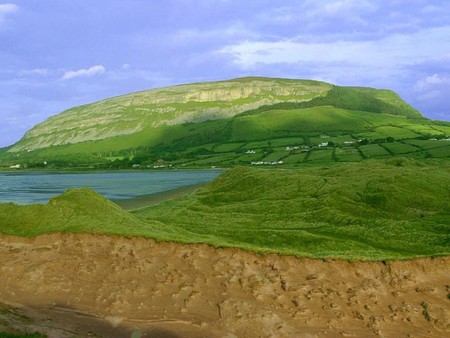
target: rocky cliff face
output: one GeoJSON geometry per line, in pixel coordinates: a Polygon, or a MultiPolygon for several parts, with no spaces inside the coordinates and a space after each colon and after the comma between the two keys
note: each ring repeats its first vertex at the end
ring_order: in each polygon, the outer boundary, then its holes
{"type": "Polygon", "coordinates": [[[123,337],[334,337],[444,337],[450,335],[449,288],[448,284],[449,258],[424,259],[386,263],[370,262],[325,261],[274,255],[263,256],[235,249],[215,249],[205,245],[184,245],[172,243],[158,243],[150,239],[113,237],[90,235],[69,235],[53,234],[30,239],[0,236],[0,302],[17,306],[30,318],[24,323],[18,315],[0,316],[0,325],[20,326],[60,337],[86,336],[123,337]]]}
{"type": "Polygon", "coordinates": [[[314,81],[256,78],[246,78],[228,81],[182,85],[140,92],[104,100],[91,104],[70,109],[49,119],[30,130],[19,143],[10,148],[10,152],[33,150],[51,146],[106,139],[111,137],[134,134],[145,129],[162,125],[172,125],[190,122],[201,122],[206,120],[227,118],[232,117],[245,111],[269,104],[280,102],[299,102],[308,100],[326,93],[332,86],[325,83],[314,81]]]}

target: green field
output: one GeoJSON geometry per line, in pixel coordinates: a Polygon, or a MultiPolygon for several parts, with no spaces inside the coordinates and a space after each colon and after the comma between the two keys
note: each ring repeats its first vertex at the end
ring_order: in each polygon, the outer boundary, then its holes
{"type": "Polygon", "coordinates": [[[419,147],[415,146],[405,143],[395,142],[397,143],[390,143],[384,144],[384,147],[391,153],[396,156],[402,154],[420,153],[421,149],[419,147]]]}
{"type": "Polygon", "coordinates": [[[296,152],[295,153],[291,153],[286,157],[283,160],[284,163],[289,165],[291,164],[295,164],[304,162],[307,152],[296,152]]]}
{"type": "Polygon", "coordinates": [[[0,232],[8,235],[31,236],[54,232],[92,233],[131,236],[141,236],[186,243],[206,243],[220,247],[236,247],[263,253],[269,252],[318,258],[331,258],[381,260],[446,255],[450,253],[450,164],[444,161],[422,162],[404,158],[393,158],[388,160],[338,164],[327,167],[306,167],[294,170],[272,169],[261,169],[238,167],[227,171],[212,182],[202,187],[192,194],[129,213],[89,189],[70,190],[52,200],[46,205],[19,206],[14,204],[0,204],[0,232]]]}
{"type": "Polygon", "coordinates": [[[307,159],[308,161],[313,162],[330,162],[332,161],[333,151],[332,149],[325,148],[323,149],[319,149],[311,150],[311,151],[307,159]]]}
{"type": "Polygon", "coordinates": [[[336,149],[335,153],[335,157],[337,161],[342,162],[346,162],[361,161],[363,158],[360,153],[358,149],[354,147],[344,147],[336,149]]]}
{"type": "Polygon", "coordinates": [[[408,140],[404,142],[425,150],[439,148],[446,148],[450,153],[449,147],[450,149],[450,141],[432,140],[421,140],[411,139],[413,140],[408,140]]]}
{"type": "Polygon", "coordinates": [[[378,144],[372,144],[368,145],[363,145],[359,147],[361,151],[364,155],[366,158],[379,157],[388,157],[392,156],[386,149],[382,147],[378,144]]]}

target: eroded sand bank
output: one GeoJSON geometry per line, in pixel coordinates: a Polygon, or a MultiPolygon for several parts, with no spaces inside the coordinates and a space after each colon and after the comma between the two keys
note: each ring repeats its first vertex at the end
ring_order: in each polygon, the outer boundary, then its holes
{"type": "Polygon", "coordinates": [[[16,310],[34,320],[27,323],[11,320],[8,325],[28,325],[54,337],[90,336],[119,337],[385,337],[450,337],[449,257],[385,263],[317,260],[274,255],[263,256],[235,249],[215,249],[205,245],[184,245],[172,243],[158,243],[150,239],[113,237],[94,235],[52,234],[30,239],[0,235],[0,302],[16,306],[16,310]]]}

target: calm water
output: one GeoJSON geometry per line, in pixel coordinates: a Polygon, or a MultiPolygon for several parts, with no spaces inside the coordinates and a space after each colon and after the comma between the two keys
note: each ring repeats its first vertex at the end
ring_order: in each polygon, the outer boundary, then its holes
{"type": "Polygon", "coordinates": [[[85,187],[90,187],[109,199],[117,200],[133,198],[142,195],[151,194],[195,184],[207,183],[219,175],[223,171],[217,170],[200,170],[196,171],[162,171],[140,172],[118,172],[72,173],[22,173],[18,172],[10,173],[0,173],[0,203],[11,202],[20,204],[47,203],[50,198],[61,193],[68,188],[85,187]]]}

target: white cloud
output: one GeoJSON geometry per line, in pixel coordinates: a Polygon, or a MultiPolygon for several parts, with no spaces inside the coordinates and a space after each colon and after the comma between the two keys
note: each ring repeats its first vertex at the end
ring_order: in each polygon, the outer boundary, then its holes
{"type": "Polygon", "coordinates": [[[5,21],[8,15],[19,11],[19,6],[15,5],[17,4],[8,3],[6,4],[0,4],[0,28],[5,21]]]}
{"type": "Polygon", "coordinates": [[[7,4],[0,4],[0,19],[6,15],[12,13],[16,12],[19,10],[19,6],[15,4],[9,3],[7,4]]]}
{"type": "Polygon", "coordinates": [[[67,71],[63,74],[62,79],[66,80],[78,77],[90,77],[95,75],[99,75],[105,73],[106,69],[103,65],[96,65],[86,69],[81,69],[73,71],[67,71]]]}
{"type": "Polygon", "coordinates": [[[294,20],[298,19],[298,11],[291,7],[280,7],[267,11],[267,10],[257,15],[257,18],[263,22],[276,23],[281,24],[286,23],[290,23],[294,20]]]}
{"type": "Polygon", "coordinates": [[[123,64],[121,68],[122,70],[126,70],[130,69],[131,65],[130,67],[130,64],[126,63],[124,64],[123,64]]]}
{"type": "Polygon", "coordinates": [[[48,74],[48,69],[44,68],[36,68],[34,69],[26,69],[19,71],[18,75],[20,76],[24,76],[35,75],[44,76],[48,74]]]}
{"type": "Polygon", "coordinates": [[[360,15],[373,12],[378,9],[378,5],[374,1],[360,0],[336,0],[332,1],[326,0],[310,0],[305,3],[303,8],[306,15],[310,18],[314,17],[315,18],[321,20],[325,17],[339,18],[341,20],[348,20],[363,23],[364,21],[360,15]]]}
{"type": "Polygon", "coordinates": [[[437,74],[432,74],[434,75],[429,76],[416,82],[415,87],[416,91],[423,91],[428,89],[437,85],[441,85],[450,84],[450,79],[449,77],[441,76],[437,74]]]}
{"type": "MultiPolygon", "coordinates": [[[[331,1],[333,2],[328,1],[324,4],[320,6],[320,12],[322,15],[333,16],[339,15],[343,13],[355,12],[364,11],[372,11],[377,8],[372,2],[357,0],[339,0],[337,1],[331,1]]],[[[315,3],[317,4],[317,0],[315,3]]]]}
{"type": "Polygon", "coordinates": [[[169,41],[174,44],[179,45],[186,45],[194,43],[204,43],[208,41],[214,41],[233,40],[237,39],[241,41],[246,38],[258,38],[260,34],[257,34],[246,27],[243,23],[239,22],[235,22],[230,25],[226,27],[218,29],[201,30],[196,28],[188,29],[181,29],[176,31],[168,36],[169,41]]]}
{"type": "Polygon", "coordinates": [[[444,76],[437,74],[433,74],[415,82],[414,90],[419,94],[418,99],[424,101],[434,99],[442,96],[449,91],[450,87],[450,76],[444,76]]]}
{"type": "Polygon", "coordinates": [[[218,53],[230,56],[235,64],[243,69],[252,69],[260,65],[283,64],[289,64],[308,65],[322,67],[342,68],[345,74],[348,70],[348,66],[375,70],[382,76],[389,76],[401,71],[406,67],[440,56],[450,56],[450,26],[437,28],[427,29],[410,34],[395,34],[378,40],[354,41],[337,40],[328,42],[304,42],[305,40],[310,41],[310,37],[304,38],[300,36],[294,39],[287,39],[273,42],[269,41],[247,41],[222,48],[218,53]]]}

